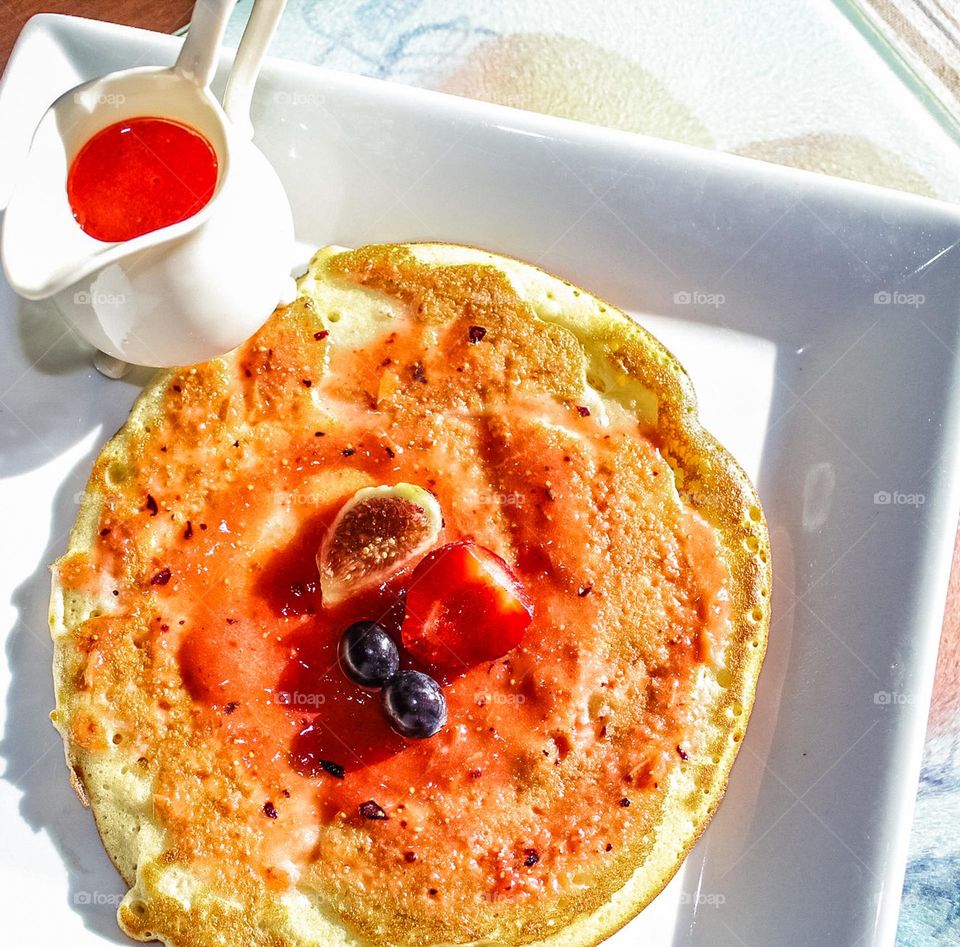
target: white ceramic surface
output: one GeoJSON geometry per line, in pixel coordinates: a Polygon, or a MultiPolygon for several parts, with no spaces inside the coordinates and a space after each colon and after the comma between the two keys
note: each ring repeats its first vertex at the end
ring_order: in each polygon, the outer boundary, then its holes
{"type": "MultiPolygon", "coordinates": [[[[769,947],[892,943],[958,504],[957,348],[960,343],[960,212],[947,205],[659,142],[291,64],[273,63],[264,71],[253,106],[257,140],[291,195],[304,258],[314,244],[429,239],[471,243],[536,262],[627,309],[656,331],[688,367],[698,391],[703,419],[756,477],[771,527],[775,567],[774,620],[756,707],[725,799],[713,823],[668,890],[609,943],[769,947]]],[[[0,498],[6,537],[0,548],[0,623],[4,636],[0,809],[5,834],[0,859],[5,929],[18,945],[123,943],[112,917],[122,886],[67,784],[58,741],[46,718],[52,702],[46,622],[47,563],[60,553],[94,452],[126,416],[139,379],[107,383],[89,369],[89,353],[43,304],[22,304],[0,283],[0,498]]],[[[140,63],[173,61],[178,43],[170,38],[76,20],[43,16],[27,26],[0,92],[0,193],[26,128],[55,96],[90,75],[140,63]]]]}

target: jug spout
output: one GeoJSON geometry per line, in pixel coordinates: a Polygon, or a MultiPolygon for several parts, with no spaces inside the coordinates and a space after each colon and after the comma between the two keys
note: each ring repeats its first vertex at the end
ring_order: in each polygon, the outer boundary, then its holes
{"type": "Polygon", "coordinates": [[[43,299],[58,293],[103,268],[164,243],[180,239],[199,227],[211,213],[229,166],[229,139],[224,114],[210,92],[171,69],[149,67],[114,73],[78,86],[61,96],[45,113],[35,132],[30,149],[6,211],[0,249],[6,278],[17,293],[29,299],[43,299]],[[68,198],[67,177],[71,162],[85,143],[105,127],[142,115],[172,119],[200,132],[210,143],[217,155],[218,179],[213,198],[200,210],[185,220],[122,242],[104,242],[86,234],[75,220],[68,198]]]}

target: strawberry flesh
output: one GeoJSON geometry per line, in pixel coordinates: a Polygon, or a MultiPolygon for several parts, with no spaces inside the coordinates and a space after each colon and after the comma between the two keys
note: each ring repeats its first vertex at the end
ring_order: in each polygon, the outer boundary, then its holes
{"type": "Polygon", "coordinates": [[[418,660],[430,666],[450,671],[462,671],[472,666],[501,657],[520,643],[533,617],[533,604],[520,582],[504,560],[489,550],[466,539],[440,547],[424,557],[411,575],[406,598],[406,615],[402,629],[403,646],[418,660]]]}

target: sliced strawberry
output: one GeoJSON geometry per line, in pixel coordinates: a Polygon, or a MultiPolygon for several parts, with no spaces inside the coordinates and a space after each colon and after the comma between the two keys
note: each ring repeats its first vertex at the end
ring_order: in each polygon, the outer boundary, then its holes
{"type": "Polygon", "coordinates": [[[533,617],[533,604],[520,582],[503,559],[487,549],[469,540],[444,545],[428,554],[417,566],[411,576],[406,599],[406,615],[402,628],[402,643],[413,656],[430,666],[458,671],[502,656],[519,644],[533,617]]]}

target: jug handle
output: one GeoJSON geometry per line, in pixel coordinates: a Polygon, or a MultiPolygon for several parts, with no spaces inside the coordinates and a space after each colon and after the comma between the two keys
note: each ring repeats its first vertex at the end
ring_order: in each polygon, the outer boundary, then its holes
{"type": "Polygon", "coordinates": [[[209,85],[216,70],[222,39],[236,0],[196,0],[187,35],[174,67],[175,71],[203,88],[209,85]]]}
{"type": "Polygon", "coordinates": [[[265,54],[286,4],[286,0],[254,0],[252,10],[242,36],[226,86],[223,99],[224,112],[239,132],[247,138],[253,138],[253,128],[249,114],[253,91],[265,54]]]}

